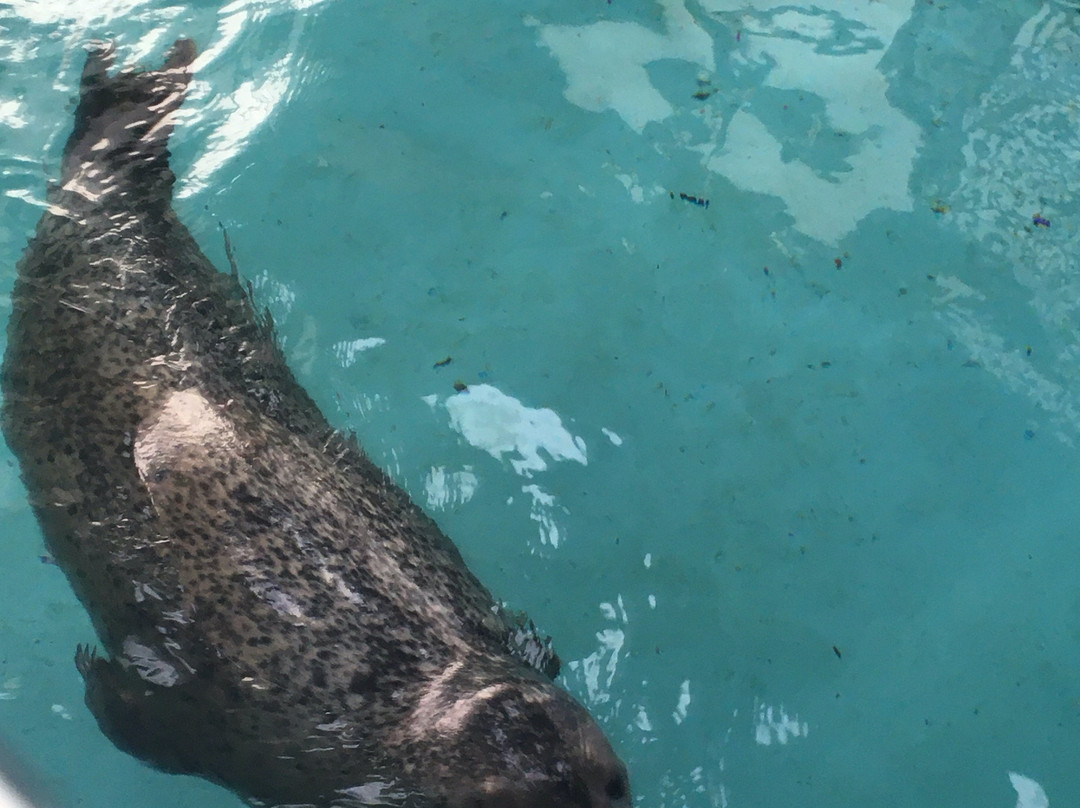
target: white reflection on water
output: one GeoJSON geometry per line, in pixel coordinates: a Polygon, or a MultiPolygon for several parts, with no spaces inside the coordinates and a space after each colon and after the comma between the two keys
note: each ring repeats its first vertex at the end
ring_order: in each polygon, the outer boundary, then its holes
{"type": "MultiPolygon", "coordinates": [[[[776,0],[703,0],[690,12],[682,0],[662,0],[660,30],[630,22],[603,21],[581,26],[566,26],[529,19],[566,76],[566,99],[590,112],[614,111],[639,135],[649,124],[661,124],[671,132],[674,149],[699,154],[702,166],[745,190],[782,198],[796,230],[830,244],[848,233],[871,211],[883,208],[907,212],[914,207],[907,185],[922,141],[918,126],[890,104],[886,96],[890,82],[879,66],[895,35],[912,14],[913,0],[820,0],[807,9],[776,0]],[[763,120],[753,108],[754,95],[764,88],[797,93],[800,100],[813,96],[822,107],[805,130],[789,115],[783,132],[763,120]],[[698,84],[678,99],[665,95],[651,79],[645,67],[662,60],[678,60],[700,69],[698,84]],[[797,154],[786,153],[793,143],[801,146],[797,154]]],[[[640,186],[651,181],[617,175],[635,202],[650,202],[665,195],[644,194],[640,186]]]]}
{"type": "Polygon", "coordinates": [[[1075,10],[1043,4],[1015,36],[1010,63],[964,117],[964,165],[955,188],[941,188],[942,198],[949,203],[942,224],[956,228],[987,251],[979,269],[962,278],[937,278],[946,292],[936,300],[940,316],[967,353],[964,358],[990,372],[1010,390],[1022,394],[1049,415],[1059,440],[1074,446],[1080,424],[1080,331],[1075,322],[1080,309],[1080,270],[1075,259],[1080,252],[1080,231],[1068,225],[1080,211],[1080,202],[1071,168],[1080,162],[1080,132],[1076,125],[1076,99],[1080,93],[1080,79],[1072,59],[1061,57],[1080,49],[1080,33],[1074,27],[1075,10]],[[998,278],[1004,274],[1020,285],[1019,299],[1026,293],[1034,324],[1016,315],[1002,316],[998,278]]]}
{"type": "Polygon", "coordinates": [[[1017,808],[1049,808],[1049,800],[1042,786],[1032,779],[1013,772],[1009,772],[1009,779],[1017,794],[1017,808]]]}

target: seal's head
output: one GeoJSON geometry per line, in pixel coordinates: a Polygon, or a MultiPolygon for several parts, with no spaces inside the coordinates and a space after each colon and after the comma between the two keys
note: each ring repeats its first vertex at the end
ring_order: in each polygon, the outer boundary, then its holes
{"type": "Polygon", "coordinates": [[[492,672],[456,663],[434,680],[415,710],[408,734],[411,767],[436,805],[448,808],[630,808],[631,796],[626,769],[589,713],[563,690],[526,670],[492,672]]]}

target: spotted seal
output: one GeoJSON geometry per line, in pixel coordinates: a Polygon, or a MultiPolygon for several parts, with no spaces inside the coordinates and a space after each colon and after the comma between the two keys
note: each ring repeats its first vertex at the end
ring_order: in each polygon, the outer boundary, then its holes
{"type": "Polygon", "coordinates": [[[286,366],[267,313],[260,314],[235,273],[218,273],[174,212],[167,142],[191,77],[195,44],[179,39],[159,70],[113,70],[109,46],[90,47],[59,183],[50,188],[47,209],[19,265],[3,369],[3,425],[49,547],[94,621],[104,656],[81,646],[75,654],[91,711],[114,744],[164,770],[201,775],[261,803],[326,806],[376,803],[421,808],[627,808],[631,801],[626,769],[585,709],[551,681],[558,660],[526,623],[501,610],[433,521],[350,438],[334,431],[286,366]]]}

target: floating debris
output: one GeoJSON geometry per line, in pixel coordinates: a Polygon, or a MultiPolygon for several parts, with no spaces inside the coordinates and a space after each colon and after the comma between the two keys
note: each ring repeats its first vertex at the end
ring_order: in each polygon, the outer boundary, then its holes
{"type": "Polygon", "coordinates": [[[447,356],[446,358],[441,360],[434,363],[434,368],[440,368],[446,366],[452,362],[452,356],[447,356]]]}
{"type": "Polygon", "coordinates": [[[708,78],[698,77],[697,82],[698,90],[693,94],[693,98],[700,100],[705,100],[718,91],[716,88],[712,86],[711,82],[708,78]]]}
{"type": "Polygon", "coordinates": [[[938,214],[944,214],[950,212],[951,208],[949,205],[944,203],[939,200],[935,200],[934,204],[930,207],[932,211],[938,214]]]}
{"type": "Polygon", "coordinates": [[[456,380],[453,385],[455,391],[459,392],[463,392],[468,390],[468,386],[462,380],[456,380]]]}
{"type": "MultiPolygon", "coordinates": [[[[686,201],[701,207],[708,208],[710,203],[708,199],[680,192],[679,192],[678,196],[681,200],[686,201]]],[[[675,192],[672,191],[668,193],[673,200],[675,197],[675,192]]]]}
{"type": "Polygon", "coordinates": [[[1048,228],[1051,226],[1051,222],[1040,214],[1036,213],[1037,214],[1033,214],[1033,222],[1034,226],[1039,227],[1043,227],[1048,228]]]}

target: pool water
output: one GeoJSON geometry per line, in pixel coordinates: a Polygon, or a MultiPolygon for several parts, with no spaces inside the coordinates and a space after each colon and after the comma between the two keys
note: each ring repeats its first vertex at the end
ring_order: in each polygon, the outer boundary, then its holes
{"type": "MultiPolygon", "coordinates": [[[[227,267],[221,228],[227,228],[239,267],[273,315],[292,368],[336,425],[356,431],[369,453],[436,517],[486,585],[553,635],[566,665],[562,682],[592,710],[626,761],[642,808],[1075,805],[1080,798],[1080,477],[1080,60],[1080,14],[1074,3],[994,0],[661,0],[657,2],[238,0],[231,3],[13,0],[0,8],[0,316],[7,317],[16,265],[58,166],[87,39],[114,39],[121,63],[156,64],[176,36],[193,36],[204,53],[173,146],[180,215],[219,267],[227,267]]],[[[112,748],[84,706],[73,650],[94,638],[89,620],[45,550],[9,452],[0,445],[0,734],[62,805],[238,806],[238,798],[202,780],[159,774],[112,748]]]]}

